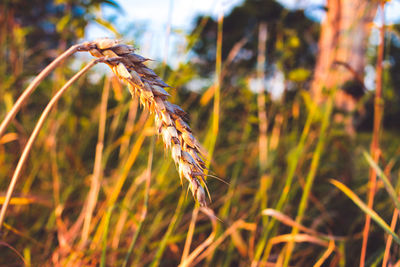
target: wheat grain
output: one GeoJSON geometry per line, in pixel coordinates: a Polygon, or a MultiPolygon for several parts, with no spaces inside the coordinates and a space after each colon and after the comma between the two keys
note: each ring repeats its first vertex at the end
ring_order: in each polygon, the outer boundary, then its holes
{"type": "Polygon", "coordinates": [[[138,97],[142,106],[155,115],[155,124],[160,135],[161,135],[166,148],[171,150],[172,157],[177,167],[182,182],[183,177],[189,182],[189,186],[195,199],[198,201],[201,206],[206,206],[206,201],[205,192],[203,185],[205,186],[205,164],[202,159],[200,144],[192,134],[192,131],[188,124],[188,114],[178,106],[167,101],[169,95],[165,88],[169,87],[154,71],[143,64],[148,59],[134,53],[134,48],[111,39],[104,38],[99,39],[87,44],[92,55],[99,58],[104,57],[114,58],[115,60],[106,62],[118,78],[128,85],[129,90],[133,97],[138,97]]]}

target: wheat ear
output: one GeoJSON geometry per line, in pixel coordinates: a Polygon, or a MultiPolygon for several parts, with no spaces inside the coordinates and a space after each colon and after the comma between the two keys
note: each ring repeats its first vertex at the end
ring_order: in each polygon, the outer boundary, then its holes
{"type": "Polygon", "coordinates": [[[118,78],[128,85],[129,90],[133,97],[138,97],[142,106],[155,115],[155,125],[165,144],[165,148],[171,150],[172,157],[177,167],[181,181],[184,177],[189,183],[189,187],[194,197],[201,206],[206,206],[206,200],[205,191],[202,185],[206,186],[205,181],[205,164],[202,158],[200,145],[196,138],[193,136],[192,131],[188,124],[188,116],[186,112],[178,106],[167,101],[169,94],[164,88],[170,87],[161,79],[156,75],[154,71],[143,64],[148,59],[134,53],[135,49],[131,45],[121,44],[115,40],[105,38],[96,40],[88,44],[92,49],[88,51],[94,56],[100,58],[106,57],[117,59],[107,63],[118,78]]]}

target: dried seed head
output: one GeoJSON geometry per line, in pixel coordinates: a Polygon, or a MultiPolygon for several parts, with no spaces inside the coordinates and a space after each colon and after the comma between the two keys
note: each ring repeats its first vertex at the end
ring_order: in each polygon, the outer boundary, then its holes
{"type": "Polygon", "coordinates": [[[175,162],[175,163],[180,161],[179,160],[181,156],[181,147],[179,145],[175,144],[173,146],[172,144],[171,151],[172,157],[175,162]]]}
{"type": "Polygon", "coordinates": [[[96,49],[93,49],[89,50],[89,51],[92,56],[99,57],[103,57],[103,53],[102,55],[101,52],[96,49]]]}
{"type": "Polygon", "coordinates": [[[155,97],[156,104],[157,104],[161,111],[165,111],[166,109],[166,108],[164,103],[160,97],[155,97]]]}
{"type": "Polygon", "coordinates": [[[118,55],[114,52],[111,50],[104,50],[102,53],[103,55],[107,57],[112,58],[118,57],[118,55]]]}
{"type": "Polygon", "coordinates": [[[120,77],[127,79],[133,78],[132,77],[127,69],[124,65],[123,63],[119,63],[116,67],[116,69],[120,77]]]}
{"type": "Polygon", "coordinates": [[[94,41],[94,42],[99,49],[104,50],[102,49],[107,49],[118,44],[118,41],[112,39],[106,38],[102,38],[94,41]]]}
{"type": "Polygon", "coordinates": [[[164,143],[167,149],[168,147],[169,149],[171,142],[171,138],[172,138],[169,132],[166,128],[163,128],[162,131],[162,136],[164,143]]]}
{"type": "Polygon", "coordinates": [[[163,80],[155,78],[151,83],[157,85],[158,85],[162,87],[171,87],[163,81],[163,80]]]}
{"type": "Polygon", "coordinates": [[[145,85],[148,84],[145,82],[143,83],[144,87],[143,85],[142,90],[143,88],[142,92],[143,96],[148,99],[153,98],[154,96],[152,91],[150,87],[145,85]]]}
{"type": "Polygon", "coordinates": [[[177,140],[178,138],[178,134],[175,128],[176,127],[170,126],[168,126],[167,129],[171,136],[172,137],[176,138],[177,140]]]}
{"type": "Polygon", "coordinates": [[[203,185],[206,186],[204,179],[206,167],[201,157],[201,148],[199,143],[193,135],[188,123],[188,114],[178,106],[170,103],[167,99],[170,95],[164,88],[171,87],[158,77],[154,71],[143,64],[147,59],[132,52],[135,50],[132,46],[121,44],[114,40],[103,38],[88,44],[88,47],[92,48],[89,52],[94,56],[100,58],[107,57],[114,60],[106,62],[120,79],[128,84],[129,90],[133,97],[138,97],[142,106],[155,114],[155,126],[158,132],[161,136],[166,148],[170,148],[172,157],[178,169],[179,175],[181,182],[183,178],[189,182],[189,186],[195,199],[199,202],[201,206],[206,206],[206,199],[203,185]]]}
{"type": "Polygon", "coordinates": [[[144,85],[139,75],[135,70],[131,70],[130,73],[132,77],[132,81],[136,84],[141,86],[145,86],[144,85]]]}
{"type": "Polygon", "coordinates": [[[148,60],[150,60],[134,53],[131,53],[125,56],[131,61],[131,62],[136,64],[144,62],[148,60]]]}
{"type": "Polygon", "coordinates": [[[175,124],[177,129],[181,132],[187,132],[185,131],[191,132],[191,130],[189,126],[180,118],[179,118],[175,120],[175,124]]]}
{"type": "Polygon", "coordinates": [[[110,48],[115,52],[115,53],[119,55],[123,55],[131,53],[136,50],[134,48],[134,47],[130,45],[120,44],[118,44],[110,48]]]}
{"type": "Polygon", "coordinates": [[[196,167],[198,167],[195,165],[197,165],[195,161],[191,155],[187,152],[186,151],[182,151],[182,159],[190,165],[196,167]]]}
{"type": "Polygon", "coordinates": [[[153,70],[150,69],[145,66],[141,67],[138,67],[138,72],[145,75],[156,77],[158,77],[153,70]]]}
{"type": "Polygon", "coordinates": [[[155,123],[156,129],[157,129],[160,134],[162,130],[163,121],[162,123],[161,115],[158,114],[160,113],[156,113],[155,116],[155,123]]]}
{"type": "Polygon", "coordinates": [[[162,113],[161,111],[162,117],[162,119],[165,125],[168,126],[172,125],[172,121],[170,116],[167,112],[163,111],[162,113]]]}
{"type": "Polygon", "coordinates": [[[183,177],[188,180],[189,184],[191,181],[191,172],[190,165],[185,162],[182,160],[180,160],[178,164],[179,173],[181,177],[182,178],[183,177]]]}
{"type": "Polygon", "coordinates": [[[188,149],[189,154],[194,158],[196,162],[201,168],[201,169],[205,169],[206,166],[204,162],[199,155],[199,153],[194,149],[188,149]]]}
{"type": "Polygon", "coordinates": [[[201,206],[206,206],[206,197],[205,192],[203,188],[200,184],[200,182],[196,179],[194,179],[190,184],[191,190],[193,194],[193,195],[197,200],[201,206]]]}
{"type": "Polygon", "coordinates": [[[167,92],[161,87],[157,85],[152,85],[153,92],[154,94],[159,96],[166,97],[170,96],[171,95],[167,92]]]}
{"type": "Polygon", "coordinates": [[[187,132],[182,132],[182,137],[183,139],[190,147],[195,148],[198,146],[197,143],[196,139],[194,137],[191,133],[187,132]]]}

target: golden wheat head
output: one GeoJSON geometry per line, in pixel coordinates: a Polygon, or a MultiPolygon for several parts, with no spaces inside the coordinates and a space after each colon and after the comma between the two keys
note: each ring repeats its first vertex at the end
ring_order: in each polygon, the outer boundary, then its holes
{"type": "Polygon", "coordinates": [[[192,133],[192,131],[188,124],[188,116],[186,112],[178,106],[167,101],[169,94],[164,88],[170,87],[161,79],[156,75],[154,71],[143,64],[148,59],[134,53],[134,49],[131,45],[121,44],[115,40],[105,38],[99,39],[87,44],[90,48],[89,52],[94,56],[100,58],[106,57],[114,60],[106,62],[118,78],[128,85],[129,90],[133,97],[138,97],[143,107],[155,115],[155,124],[159,134],[161,135],[166,148],[171,150],[172,157],[177,167],[182,182],[183,177],[189,182],[189,186],[195,199],[198,201],[201,206],[206,206],[206,200],[205,191],[202,184],[205,184],[205,175],[204,171],[206,167],[201,155],[201,148],[199,143],[192,133]]]}

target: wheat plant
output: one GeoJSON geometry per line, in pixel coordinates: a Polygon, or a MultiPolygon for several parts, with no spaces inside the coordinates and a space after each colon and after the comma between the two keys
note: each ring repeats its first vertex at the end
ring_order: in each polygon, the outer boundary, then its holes
{"type": "Polygon", "coordinates": [[[188,114],[180,107],[167,101],[169,94],[165,89],[170,87],[151,69],[144,64],[148,59],[134,53],[135,49],[129,45],[119,43],[119,41],[105,38],[73,46],[56,59],[36,77],[21,96],[2,122],[0,128],[0,137],[24,102],[46,76],[67,57],[78,51],[88,51],[94,56],[98,58],[90,63],[64,86],[49,103],[42,115],[24,150],[10,183],[6,197],[0,213],[0,228],[3,223],[8,205],[10,201],[18,178],[32,146],[50,110],[69,86],[94,65],[101,62],[107,64],[119,79],[127,85],[132,96],[138,98],[142,106],[155,116],[155,125],[165,144],[165,149],[170,149],[174,161],[177,167],[182,184],[185,178],[189,183],[189,187],[194,197],[202,207],[207,207],[204,187],[207,188],[205,182],[205,172],[206,166],[202,158],[204,153],[200,144],[194,136],[188,124],[188,114]]]}
{"type": "Polygon", "coordinates": [[[178,169],[181,180],[184,178],[188,181],[193,195],[197,200],[201,206],[206,206],[206,201],[205,192],[202,184],[205,185],[205,175],[204,171],[206,167],[201,154],[202,149],[197,139],[193,136],[192,131],[188,124],[188,114],[178,106],[167,101],[169,94],[164,88],[170,87],[152,70],[143,64],[147,59],[134,53],[134,47],[127,45],[118,43],[118,41],[110,39],[100,39],[93,42],[93,46],[89,52],[94,56],[100,58],[106,57],[116,59],[115,61],[107,63],[120,80],[127,84],[132,97],[138,97],[143,107],[155,115],[155,123],[159,134],[161,134],[166,148],[171,150],[172,157],[178,169]]]}

